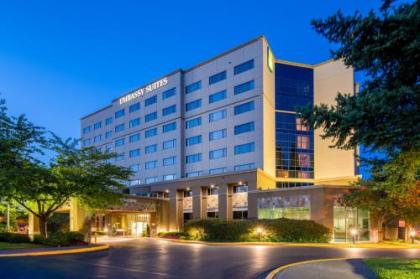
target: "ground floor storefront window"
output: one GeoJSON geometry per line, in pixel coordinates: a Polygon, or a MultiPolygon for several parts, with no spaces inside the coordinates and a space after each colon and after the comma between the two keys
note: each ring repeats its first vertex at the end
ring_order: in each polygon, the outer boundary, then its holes
{"type": "Polygon", "coordinates": [[[274,197],[258,198],[258,219],[274,219],[283,218],[303,220],[309,220],[311,216],[310,205],[310,200],[309,196],[305,195],[296,195],[298,196],[286,197],[274,197]]]}
{"type": "Polygon", "coordinates": [[[356,228],[356,233],[355,237],[357,241],[369,241],[370,227],[369,216],[369,212],[366,210],[342,206],[334,206],[333,212],[334,218],[334,223],[333,238],[335,242],[351,242],[353,239],[352,230],[356,228]]]}

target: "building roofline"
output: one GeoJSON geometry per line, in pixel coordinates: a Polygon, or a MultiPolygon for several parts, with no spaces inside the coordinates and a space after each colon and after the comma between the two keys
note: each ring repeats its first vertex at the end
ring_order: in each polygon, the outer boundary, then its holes
{"type": "Polygon", "coordinates": [[[331,59],[333,58],[326,60],[316,64],[311,64],[296,62],[294,62],[286,60],[276,59],[275,63],[284,64],[294,66],[303,67],[313,69],[319,66],[337,61],[336,59],[331,59]]]}

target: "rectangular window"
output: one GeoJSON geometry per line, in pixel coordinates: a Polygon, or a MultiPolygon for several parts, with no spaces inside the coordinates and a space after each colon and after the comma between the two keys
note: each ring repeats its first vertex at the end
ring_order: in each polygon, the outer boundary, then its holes
{"type": "Polygon", "coordinates": [[[111,152],[113,149],[112,144],[109,144],[105,145],[105,152],[111,152]]]}
{"type": "Polygon", "coordinates": [[[254,101],[252,101],[238,105],[234,107],[234,114],[236,115],[244,113],[250,111],[254,110],[255,106],[254,101]]]}
{"type": "Polygon", "coordinates": [[[107,118],[106,117],[105,124],[106,126],[111,125],[113,122],[113,118],[111,117],[107,118]]]}
{"type": "Polygon", "coordinates": [[[185,93],[188,94],[198,90],[201,88],[201,81],[196,81],[198,82],[195,82],[186,86],[185,89],[185,93]]]}
{"type": "Polygon", "coordinates": [[[90,132],[91,130],[91,126],[86,126],[88,127],[84,127],[83,130],[83,134],[86,134],[90,132]]]}
{"type": "Polygon", "coordinates": [[[125,140],[124,138],[120,138],[120,139],[115,140],[115,147],[123,146],[125,144],[125,140]]]}
{"type": "Polygon", "coordinates": [[[234,128],[234,134],[237,135],[249,132],[254,131],[254,122],[243,123],[245,124],[236,125],[234,128]]]}
{"type": "Polygon", "coordinates": [[[153,113],[146,114],[145,117],[145,122],[149,122],[153,120],[157,119],[157,112],[151,112],[153,113]]]}
{"type": "Polygon", "coordinates": [[[226,90],[222,90],[224,91],[217,92],[213,94],[209,95],[209,102],[210,104],[216,102],[226,99],[227,93],[226,95],[226,90]]]}
{"type": "Polygon", "coordinates": [[[222,148],[222,149],[213,150],[209,152],[209,158],[210,160],[215,159],[217,159],[222,158],[227,156],[227,150],[226,148],[222,148]]]}
{"type": "Polygon", "coordinates": [[[105,132],[105,139],[109,139],[112,138],[112,131],[109,131],[105,132]]]}
{"type": "Polygon", "coordinates": [[[170,140],[164,141],[162,144],[164,150],[175,148],[176,140],[177,139],[172,139],[170,140]]]}
{"type": "Polygon", "coordinates": [[[164,182],[165,181],[175,180],[176,178],[176,174],[167,174],[169,175],[164,175],[163,178],[164,182]]]}
{"type": "Polygon", "coordinates": [[[306,168],[307,168],[311,167],[310,156],[310,154],[302,153],[298,153],[298,163],[299,167],[306,168]]]}
{"type": "Polygon", "coordinates": [[[254,89],[254,81],[252,80],[247,82],[234,86],[234,95],[242,94],[243,93],[251,90],[254,89]]]}
{"type": "Polygon", "coordinates": [[[196,135],[198,136],[194,136],[192,137],[186,138],[186,146],[189,146],[201,143],[202,141],[202,136],[200,135],[196,135]]]}
{"type": "Polygon", "coordinates": [[[157,97],[156,95],[151,97],[150,97],[145,100],[145,105],[146,107],[156,103],[157,101],[157,97]]]}
{"type": "Polygon", "coordinates": [[[210,169],[209,172],[210,175],[219,174],[226,172],[226,168],[224,167],[220,167],[222,168],[218,168],[210,169]]]}
{"type": "Polygon", "coordinates": [[[236,165],[234,168],[235,171],[241,171],[246,170],[253,169],[255,168],[255,164],[253,163],[250,163],[246,164],[236,165]]]}
{"type": "Polygon", "coordinates": [[[175,95],[176,93],[176,88],[174,88],[176,87],[172,88],[168,90],[162,92],[162,99],[167,99],[175,95]]]}
{"type": "Polygon", "coordinates": [[[135,173],[138,173],[140,170],[140,165],[138,164],[134,164],[130,166],[131,171],[135,173]]]}
{"type": "Polygon", "coordinates": [[[145,147],[145,154],[149,154],[152,153],[157,152],[157,144],[152,144],[154,145],[149,145],[145,147]]]}
{"type": "Polygon", "coordinates": [[[254,59],[247,61],[234,67],[234,75],[236,75],[249,70],[253,68],[254,68],[254,59]]]}
{"type": "Polygon", "coordinates": [[[209,122],[212,122],[224,119],[226,116],[226,110],[219,110],[221,111],[217,111],[209,114],[209,122]]]}
{"type": "Polygon", "coordinates": [[[130,143],[139,141],[140,139],[140,133],[137,133],[129,136],[129,141],[130,143]]]}
{"type": "Polygon", "coordinates": [[[145,163],[145,169],[150,170],[148,169],[153,169],[157,167],[157,160],[152,160],[154,161],[149,161],[145,163]]]}
{"type": "Polygon", "coordinates": [[[140,149],[132,149],[134,150],[130,150],[129,153],[129,157],[132,158],[140,156],[140,149]]]}
{"type": "Polygon", "coordinates": [[[149,184],[153,183],[158,182],[158,177],[156,176],[152,177],[149,177],[145,178],[145,184],[149,184]]]}
{"type": "Polygon", "coordinates": [[[227,129],[223,129],[219,130],[213,131],[209,133],[209,141],[211,141],[224,138],[227,136],[227,129]]]}
{"type": "Polygon", "coordinates": [[[226,71],[222,71],[222,72],[216,74],[209,77],[209,85],[214,84],[221,81],[226,79],[227,76],[226,71]]]}
{"type": "Polygon", "coordinates": [[[135,127],[140,125],[140,118],[136,118],[129,121],[129,126],[130,128],[135,127]]]}
{"type": "Polygon", "coordinates": [[[176,157],[174,156],[166,158],[163,159],[163,166],[167,166],[174,165],[176,160],[176,157]]]}
{"type": "Polygon", "coordinates": [[[310,143],[309,145],[310,138],[309,140],[309,136],[306,136],[298,135],[296,139],[297,141],[296,146],[298,147],[296,148],[303,149],[309,149],[310,143]]]}
{"type": "Polygon", "coordinates": [[[129,113],[131,113],[139,110],[140,108],[140,102],[138,102],[129,106],[129,113]]]}
{"type": "Polygon", "coordinates": [[[94,123],[93,128],[94,126],[94,130],[100,129],[102,126],[102,122],[101,121],[99,122],[94,123]]]}
{"type": "Polygon", "coordinates": [[[115,119],[119,118],[125,115],[125,111],[126,110],[122,109],[115,112],[115,119]]]}
{"type": "Polygon", "coordinates": [[[202,125],[201,124],[201,117],[199,117],[189,120],[186,121],[186,126],[185,124],[186,129],[188,129],[198,126],[202,125]]]}
{"type": "Polygon", "coordinates": [[[89,139],[84,139],[82,143],[83,143],[83,147],[84,146],[90,145],[91,140],[88,138],[89,139]]]}
{"type": "Polygon", "coordinates": [[[117,154],[116,158],[115,156],[115,161],[120,161],[124,160],[124,153],[119,153],[121,154],[117,154]]]}
{"type": "Polygon", "coordinates": [[[194,154],[186,156],[186,164],[196,163],[201,161],[202,159],[202,155],[201,153],[197,153],[195,154],[194,154]]]}
{"type": "Polygon", "coordinates": [[[299,131],[309,131],[309,127],[306,125],[304,123],[302,118],[296,118],[296,130],[299,131]]]}
{"type": "Polygon", "coordinates": [[[165,108],[162,109],[162,116],[165,116],[176,112],[176,105],[173,105],[169,106],[165,108]]]}
{"type": "Polygon", "coordinates": [[[200,98],[199,100],[198,98],[198,100],[193,101],[185,104],[185,110],[188,111],[189,111],[200,108],[202,103],[200,98]]]}
{"type": "Polygon", "coordinates": [[[188,178],[193,177],[195,177],[201,176],[201,174],[203,172],[199,171],[195,171],[193,172],[188,172],[184,175],[188,178]]]}
{"type": "Polygon", "coordinates": [[[125,124],[120,124],[116,126],[115,127],[115,131],[116,133],[124,131],[125,127],[125,124]]]}
{"type": "Polygon", "coordinates": [[[94,137],[94,143],[97,143],[101,141],[102,139],[102,135],[98,135],[94,137]]]}
{"type": "Polygon", "coordinates": [[[164,133],[176,130],[176,122],[173,122],[166,124],[162,126],[162,129],[163,133],[164,133]]]}
{"type": "Polygon", "coordinates": [[[149,138],[157,135],[157,128],[151,128],[153,129],[146,130],[145,133],[145,138],[149,138]]]}
{"type": "Polygon", "coordinates": [[[238,145],[237,144],[234,148],[234,154],[237,155],[252,152],[256,151],[255,150],[255,143],[251,142],[253,143],[249,143],[238,145]]]}

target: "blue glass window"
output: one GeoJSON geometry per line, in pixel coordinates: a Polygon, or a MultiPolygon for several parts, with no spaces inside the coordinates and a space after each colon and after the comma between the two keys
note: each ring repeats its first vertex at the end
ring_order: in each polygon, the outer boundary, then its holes
{"type": "Polygon", "coordinates": [[[239,145],[236,145],[234,148],[234,154],[237,155],[252,152],[256,151],[255,150],[255,145],[252,141],[252,143],[248,143],[239,145]]]}
{"type": "Polygon", "coordinates": [[[209,152],[209,158],[210,160],[215,159],[222,158],[227,156],[227,150],[226,148],[222,148],[222,149],[213,150],[209,152]]]}
{"type": "Polygon", "coordinates": [[[162,126],[162,129],[163,133],[164,133],[176,130],[176,122],[173,122],[166,124],[162,126]]]}
{"type": "Polygon", "coordinates": [[[201,176],[202,172],[200,171],[194,171],[192,172],[188,172],[184,175],[188,178],[191,177],[196,177],[201,176]]]}
{"type": "Polygon", "coordinates": [[[157,167],[157,160],[152,160],[154,161],[149,161],[145,163],[145,169],[153,169],[157,167]]]}
{"type": "Polygon", "coordinates": [[[125,153],[120,153],[119,155],[118,153],[115,159],[115,161],[120,161],[124,160],[125,155],[123,154],[125,153]]]}
{"type": "Polygon", "coordinates": [[[186,111],[190,111],[201,107],[201,99],[199,99],[188,103],[187,102],[185,106],[186,110],[186,111]]]}
{"type": "Polygon", "coordinates": [[[237,95],[251,90],[254,89],[254,81],[252,80],[247,82],[234,86],[234,95],[237,95]]]}
{"type": "Polygon", "coordinates": [[[156,95],[151,97],[150,97],[145,100],[145,106],[149,106],[156,103],[157,101],[157,97],[156,95]]]}
{"type": "Polygon", "coordinates": [[[209,85],[214,84],[221,81],[226,79],[227,75],[226,76],[226,71],[222,71],[222,72],[216,74],[209,77],[209,85]]]}
{"type": "Polygon", "coordinates": [[[194,136],[187,138],[186,139],[186,146],[189,146],[201,143],[202,141],[202,136],[200,135],[196,135],[198,136],[194,136]]]}
{"type": "Polygon", "coordinates": [[[153,129],[146,130],[145,133],[145,138],[149,138],[157,135],[157,128],[151,128],[153,129]]]}
{"type": "Polygon", "coordinates": [[[91,130],[91,126],[86,126],[88,127],[84,127],[83,130],[83,134],[86,134],[90,132],[91,130]]]}
{"type": "Polygon", "coordinates": [[[251,101],[249,102],[238,105],[237,104],[234,108],[234,114],[236,115],[244,113],[250,111],[254,110],[255,106],[254,101],[251,101]]]}
{"type": "Polygon", "coordinates": [[[200,126],[202,121],[201,122],[201,117],[199,117],[189,120],[187,120],[185,124],[186,129],[192,128],[198,126],[200,126]]]}
{"type": "Polygon", "coordinates": [[[90,145],[91,141],[89,137],[88,139],[84,139],[82,143],[83,143],[83,147],[84,146],[90,145]]]}
{"type": "Polygon", "coordinates": [[[226,95],[226,90],[225,90],[209,95],[209,101],[210,105],[212,103],[226,99],[227,93],[226,95]]]}
{"type": "Polygon", "coordinates": [[[119,118],[125,115],[125,111],[126,110],[122,109],[115,112],[115,119],[119,118]]]}
{"type": "Polygon", "coordinates": [[[124,138],[120,138],[120,139],[115,140],[115,147],[123,146],[125,142],[125,139],[124,138]]]}
{"type": "Polygon", "coordinates": [[[94,123],[93,128],[94,126],[94,130],[100,129],[102,126],[102,122],[101,121],[99,122],[94,123]]]}
{"type": "Polygon", "coordinates": [[[139,141],[140,139],[140,133],[137,133],[129,136],[129,141],[130,143],[139,141]]]}
{"type": "Polygon", "coordinates": [[[106,125],[111,125],[113,122],[113,118],[111,117],[107,118],[106,117],[105,124],[106,125]]]}
{"type": "Polygon", "coordinates": [[[165,108],[162,109],[162,116],[165,116],[176,112],[176,105],[173,105],[169,106],[165,108]]]}
{"type": "Polygon", "coordinates": [[[177,139],[172,139],[170,140],[164,141],[162,145],[164,150],[175,148],[176,140],[177,139]]]}
{"type": "Polygon", "coordinates": [[[186,86],[185,89],[185,93],[188,94],[198,90],[201,88],[201,81],[196,81],[198,82],[195,82],[186,86]]]}
{"type": "Polygon", "coordinates": [[[130,150],[129,153],[129,157],[132,158],[140,156],[140,149],[132,149],[134,150],[130,150]]]}
{"type": "Polygon", "coordinates": [[[145,178],[145,184],[149,184],[154,183],[158,181],[158,177],[156,176],[152,177],[149,177],[145,178]]]}
{"type": "Polygon", "coordinates": [[[253,68],[254,68],[254,59],[247,61],[234,67],[234,75],[236,75],[249,70],[253,68]]]}
{"type": "Polygon", "coordinates": [[[149,145],[145,147],[145,154],[149,154],[152,153],[157,152],[157,144],[152,144],[154,145],[149,145]]]}
{"type": "Polygon", "coordinates": [[[226,116],[226,110],[219,110],[221,111],[217,111],[209,114],[209,122],[212,122],[224,119],[226,116]]]}
{"type": "Polygon", "coordinates": [[[186,164],[189,164],[199,162],[202,160],[202,155],[201,153],[197,153],[195,154],[194,154],[186,156],[186,164]]]}
{"type": "Polygon", "coordinates": [[[176,160],[176,157],[174,156],[166,158],[163,159],[163,166],[167,166],[174,165],[176,160]]]}
{"type": "Polygon", "coordinates": [[[109,131],[105,132],[105,139],[109,139],[112,138],[112,131],[109,131]]]}
{"type": "Polygon", "coordinates": [[[209,172],[210,175],[219,174],[226,172],[226,168],[224,167],[220,167],[222,168],[218,168],[210,169],[209,172]]]}
{"type": "Polygon", "coordinates": [[[140,118],[136,118],[129,121],[129,126],[130,128],[135,127],[140,125],[140,118]]]}
{"type": "Polygon", "coordinates": [[[253,169],[255,168],[255,164],[253,163],[249,163],[247,164],[243,164],[234,166],[234,170],[237,171],[241,171],[246,170],[253,169]]]}
{"type": "Polygon", "coordinates": [[[219,130],[213,131],[209,133],[209,139],[210,141],[220,139],[225,138],[227,134],[227,129],[223,129],[219,130]]]}
{"type": "Polygon", "coordinates": [[[98,135],[94,137],[94,143],[100,142],[102,139],[102,135],[98,135]]]}
{"type": "Polygon", "coordinates": [[[234,128],[234,134],[237,135],[253,131],[255,127],[254,122],[250,122],[239,125],[236,125],[234,128]]]}
{"type": "Polygon", "coordinates": [[[115,126],[115,131],[116,133],[124,131],[125,127],[125,124],[120,124],[115,126]]]}
{"type": "Polygon", "coordinates": [[[153,120],[157,119],[157,112],[151,112],[153,113],[149,113],[145,115],[145,122],[149,122],[153,120]]]}
{"type": "Polygon", "coordinates": [[[168,181],[176,179],[176,174],[167,174],[169,175],[164,175],[163,178],[164,181],[168,181]]]}
{"type": "Polygon", "coordinates": [[[138,164],[134,164],[130,166],[131,171],[136,173],[140,171],[140,165],[138,164]]]}
{"type": "Polygon", "coordinates": [[[129,106],[129,113],[131,113],[139,110],[140,108],[140,102],[136,102],[138,103],[135,103],[129,106]]]}
{"type": "Polygon", "coordinates": [[[174,88],[176,87],[172,88],[168,90],[162,92],[162,99],[167,99],[175,95],[176,93],[176,88],[174,88]]]}

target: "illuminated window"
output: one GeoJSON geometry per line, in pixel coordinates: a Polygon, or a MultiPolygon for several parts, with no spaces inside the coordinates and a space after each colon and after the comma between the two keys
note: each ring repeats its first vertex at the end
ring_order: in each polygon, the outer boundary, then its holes
{"type": "Polygon", "coordinates": [[[308,154],[303,153],[299,153],[298,155],[299,167],[309,168],[311,166],[310,159],[310,155],[308,154]]]}
{"type": "Polygon", "coordinates": [[[298,135],[296,139],[297,139],[297,148],[304,149],[309,149],[309,138],[308,136],[304,136],[298,135]]]}
{"type": "Polygon", "coordinates": [[[309,131],[309,130],[308,126],[303,123],[303,119],[301,118],[296,118],[296,130],[299,131],[309,131]]]}

